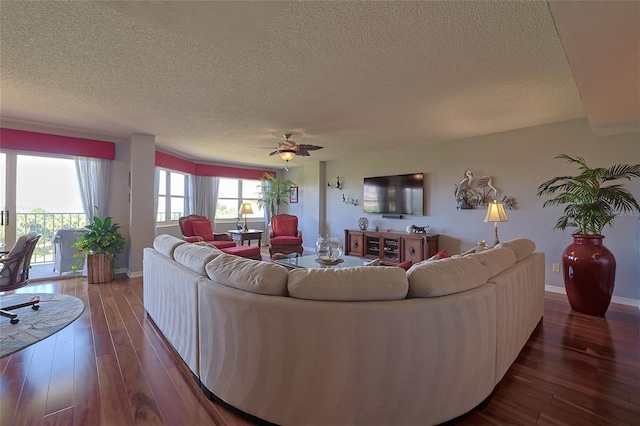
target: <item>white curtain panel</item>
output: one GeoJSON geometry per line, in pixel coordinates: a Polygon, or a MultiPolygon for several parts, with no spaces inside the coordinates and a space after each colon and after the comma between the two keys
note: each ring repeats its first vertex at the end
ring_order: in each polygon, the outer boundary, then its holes
{"type": "Polygon", "coordinates": [[[219,183],[220,181],[218,177],[211,177],[212,185],[212,197],[210,205],[211,209],[211,212],[209,218],[211,219],[212,223],[215,223],[215,217],[217,209],[217,205],[219,189],[219,183]]]}
{"type": "Polygon", "coordinates": [[[191,175],[187,175],[186,182],[187,185],[185,202],[184,209],[185,209],[184,214],[186,216],[192,214],[199,214],[196,209],[195,200],[196,185],[195,184],[195,176],[191,175]]]}
{"type": "Polygon", "coordinates": [[[154,224],[157,224],[158,200],[159,196],[159,188],[160,172],[160,168],[155,166],[154,171],[154,224]]]}
{"type": "Polygon", "coordinates": [[[103,217],[107,215],[110,189],[110,174],[111,164],[110,160],[97,158],[83,157],[75,157],[75,161],[76,169],[84,211],[87,217],[87,223],[92,222],[93,218],[96,214],[103,217]]]}
{"type": "Polygon", "coordinates": [[[197,214],[208,217],[214,223],[217,206],[219,179],[218,177],[204,176],[194,176],[193,179],[194,185],[193,192],[194,196],[195,214],[197,214]]]}

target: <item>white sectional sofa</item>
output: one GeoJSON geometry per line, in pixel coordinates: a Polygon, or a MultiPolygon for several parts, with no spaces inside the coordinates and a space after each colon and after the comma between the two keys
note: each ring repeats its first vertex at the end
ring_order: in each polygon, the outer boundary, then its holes
{"type": "Polygon", "coordinates": [[[242,411],[266,421],[284,425],[428,425],[449,421],[473,409],[490,396],[542,318],[544,307],[544,254],[535,250],[534,242],[526,239],[513,240],[485,252],[459,258],[420,262],[406,271],[396,267],[365,267],[334,269],[301,269],[289,271],[281,266],[225,254],[212,248],[193,245],[167,235],[160,235],[144,253],[144,305],[147,312],[204,388],[221,400],[242,411]]]}

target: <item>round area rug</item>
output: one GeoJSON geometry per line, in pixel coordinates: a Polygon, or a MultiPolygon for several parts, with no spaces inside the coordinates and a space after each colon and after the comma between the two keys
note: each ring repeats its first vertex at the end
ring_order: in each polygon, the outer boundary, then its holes
{"type": "Polygon", "coordinates": [[[4,308],[10,306],[28,302],[35,296],[40,296],[39,309],[34,311],[30,306],[9,311],[18,314],[19,323],[11,324],[9,318],[0,317],[0,358],[24,348],[54,334],[71,323],[81,315],[85,307],[83,301],[73,296],[57,294],[33,293],[19,293],[0,297],[0,306],[4,308]]]}

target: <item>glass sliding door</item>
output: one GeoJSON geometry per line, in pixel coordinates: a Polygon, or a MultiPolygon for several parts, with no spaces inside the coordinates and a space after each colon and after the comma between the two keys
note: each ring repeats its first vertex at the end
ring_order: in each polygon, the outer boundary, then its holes
{"type": "Polygon", "coordinates": [[[15,199],[16,193],[15,186],[16,164],[16,154],[13,152],[0,152],[0,246],[0,250],[10,250],[14,244],[16,239],[15,216],[15,199]]]}
{"type": "Polygon", "coordinates": [[[83,211],[75,168],[74,158],[68,157],[56,157],[22,154],[9,150],[0,152],[0,246],[0,250],[10,250],[18,237],[32,231],[38,232],[42,235],[32,256],[30,278],[40,278],[58,276],[52,269],[55,255],[53,240],[58,229],[67,228],[83,228],[86,224],[86,216],[83,211]]]}
{"type": "Polygon", "coordinates": [[[17,156],[15,225],[17,236],[34,231],[42,235],[32,259],[32,264],[50,263],[54,262],[54,253],[53,240],[58,230],[66,228],[81,228],[85,226],[86,219],[82,206],[76,173],[74,160],[70,158],[50,157],[20,154],[17,156]]]}

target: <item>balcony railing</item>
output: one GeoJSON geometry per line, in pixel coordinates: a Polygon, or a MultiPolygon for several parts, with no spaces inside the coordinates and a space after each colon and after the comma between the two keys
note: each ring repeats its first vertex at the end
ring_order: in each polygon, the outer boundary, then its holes
{"type": "Polygon", "coordinates": [[[54,259],[54,251],[53,240],[57,231],[64,228],[83,228],[86,224],[86,215],[83,213],[16,213],[15,217],[16,223],[16,235],[20,236],[32,231],[39,233],[42,235],[34,251],[31,264],[53,263],[54,259]]]}

